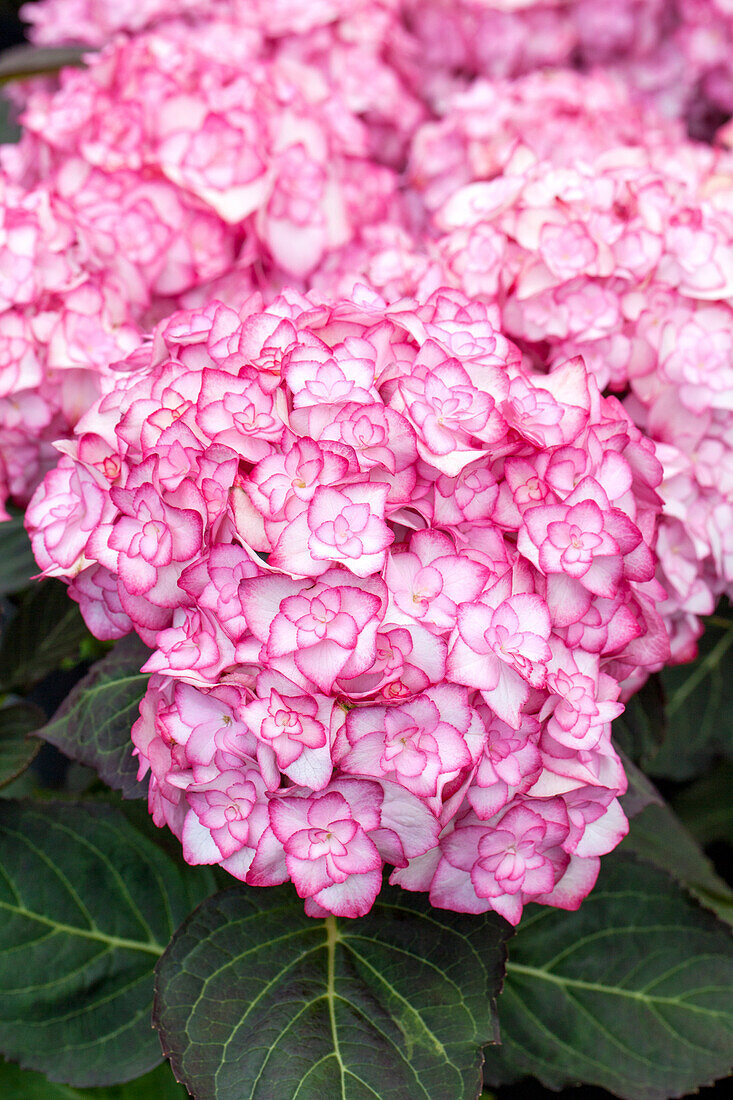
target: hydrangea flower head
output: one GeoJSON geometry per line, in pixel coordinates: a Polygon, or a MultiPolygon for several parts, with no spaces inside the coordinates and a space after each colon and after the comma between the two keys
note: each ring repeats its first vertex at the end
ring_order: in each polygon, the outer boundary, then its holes
{"type": "Polygon", "coordinates": [[[114,386],[80,420],[73,440],[30,504],[28,521],[37,557],[47,573],[66,578],[92,630],[108,639],[134,628],[154,651],[144,668],[152,674],[133,736],[155,823],[174,829],[189,863],[216,863],[253,886],[292,881],[310,915],[367,913],[379,891],[384,864],[405,889],[428,891],[434,904],[471,913],[494,909],[515,923],[527,901],[575,908],[595,882],[600,856],[618,843],[627,828],[617,800],[626,782],[609,737],[622,679],[663,660],[666,638],[655,604],[653,537],[662,467],[617,401],[603,398],[578,360],[546,377],[526,370],[518,350],[495,326],[493,311],[446,288],[424,300],[388,303],[364,287],[350,300],[286,292],[265,308],[255,295],[238,312],[218,302],[161,321],[151,341],[120,366],[114,386]]]}

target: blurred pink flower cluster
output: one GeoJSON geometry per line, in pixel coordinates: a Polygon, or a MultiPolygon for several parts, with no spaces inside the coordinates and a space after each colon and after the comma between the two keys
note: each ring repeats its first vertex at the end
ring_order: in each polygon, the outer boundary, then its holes
{"type": "Polygon", "coordinates": [[[113,265],[103,254],[106,241],[77,220],[66,202],[42,186],[26,190],[0,178],[0,515],[5,519],[4,503],[8,494],[20,503],[25,503],[45,472],[58,458],[50,442],[69,433],[76,419],[99,394],[98,377],[107,362],[120,357],[137,344],[137,330],[129,322],[129,292],[124,269],[131,265],[121,254],[113,265]]]}
{"type": "Polygon", "coordinates": [[[389,30],[396,63],[421,98],[438,107],[448,95],[480,76],[492,79],[518,76],[544,67],[608,67],[620,73],[627,83],[670,115],[702,110],[700,104],[727,111],[733,108],[731,45],[733,38],[733,7],[729,0],[541,0],[369,0],[277,0],[136,0],[43,0],[22,9],[37,43],[49,45],[70,42],[101,46],[119,32],[135,33],[179,19],[192,20],[214,13],[274,37],[328,28],[353,15],[362,26],[389,30]],[[386,13],[390,20],[388,29],[376,16],[386,13]]]}
{"type": "Polygon", "coordinates": [[[420,47],[430,75],[422,80],[429,100],[440,108],[451,94],[478,78],[499,79],[516,77],[539,69],[557,67],[589,71],[600,67],[619,76],[638,98],[656,107],[663,115],[684,118],[695,133],[707,133],[716,121],[733,110],[733,4],[728,0],[560,0],[402,0],[407,22],[420,47]]]}
{"type": "Polygon", "coordinates": [[[442,121],[423,125],[414,139],[411,175],[432,212],[432,250],[440,281],[498,305],[504,329],[538,368],[549,369],[579,354],[601,385],[627,394],[625,404],[635,422],[656,441],[664,470],[664,515],[657,540],[661,581],[668,595],[663,608],[677,661],[692,658],[701,628],[699,615],[710,614],[721,592],[733,593],[733,480],[731,476],[733,389],[733,162],[729,154],[684,140],[673,125],[652,120],[625,99],[617,85],[605,78],[566,73],[532,74],[512,82],[480,83],[454,100],[442,121]]]}
{"type": "Polygon", "coordinates": [[[240,26],[253,28],[266,38],[277,39],[289,35],[301,35],[355,16],[360,22],[368,15],[363,31],[373,38],[382,28],[378,13],[397,13],[402,0],[302,0],[43,0],[26,6],[22,10],[23,19],[31,25],[33,42],[53,46],[65,43],[75,43],[98,47],[119,33],[135,33],[178,20],[195,20],[203,16],[237,20],[240,26]]]}
{"type": "Polygon", "coordinates": [[[493,310],[451,291],[391,306],[365,289],[358,300],[325,301],[288,291],[264,310],[256,295],[238,313],[222,304],[175,314],[157,327],[151,342],[120,365],[116,386],[82,417],[61,461],[37,492],[27,513],[37,559],[48,575],[65,577],[93,632],[114,639],[134,628],[155,650],[144,668],[153,674],[133,734],[143,776],[150,771],[150,812],[179,836],[189,863],[217,863],[252,885],[292,881],[311,914],[363,915],[379,892],[384,862],[402,887],[429,892],[434,905],[473,913],[493,909],[516,924],[527,901],[576,908],[596,880],[600,855],[617,845],[627,826],[616,797],[625,790],[624,772],[610,742],[610,721],[620,713],[619,679],[664,663],[669,647],[655,601],[653,540],[661,469],[653,450],[614,398],[604,398],[578,358],[545,376],[524,370],[519,351],[496,330],[493,310]]]}
{"type": "MultiPolygon", "coordinates": [[[[34,83],[24,96],[23,136],[18,146],[3,146],[0,206],[0,347],[0,495],[23,505],[50,460],[47,442],[68,434],[80,412],[100,393],[109,364],[128,353],[154,322],[198,290],[203,299],[232,290],[238,297],[256,284],[276,288],[307,275],[329,252],[348,243],[362,224],[385,217],[398,200],[396,171],[382,162],[399,157],[423,110],[381,59],[379,42],[389,23],[389,7],[381,2],[350,6],[347,19],[323,39],[320,26],[348,9],[330,2],[321,5],[281,4],[279,14],[272,7],[220,4],[221,15],[192,23],[179,17],[148,33],[115,39],[86,70],[64,69],[58,82],[34,83]]],[[[120,17],[144,19],[142,7],[115,9],[120,17]]],[[[89,18],[112,10],[103,4],[84,9],[89,18]]],[[[150,17],[167,13],[158,5],[148,5],[150,17]]]]}
{"type": "MultiPolygon", "coordinates": [[[[241,65],[245,58],[249,61],[296,61],[318,71],[329,92],[367,123],[373,157],[381,163],[402,153],[415,125],[424,114],[420,89],[408,92],[407,79],[415,74],[419,45],[407,31],[401,18],[401,0],[188,0],[146,0],[122,3],[113,0],[47,0],[24,8],[24,17],[33,24],[32,37],[40,44],[78,43],[99,48],[125,33],[134,37],[144,30],[155,30],[160,38],[199,44],[196,40],[218,35],[220,54],[213,52],[204,60],[207,68],[215,57],[241,65]]],[[[119,84],[112,91],[113,98],[122,89],[119,84]]],[[[333,105],[334,117],[340,114],[338,104],[333,105]]],[[[342,120],[343,129],[349,130],[348,122],[342,120]]]]}

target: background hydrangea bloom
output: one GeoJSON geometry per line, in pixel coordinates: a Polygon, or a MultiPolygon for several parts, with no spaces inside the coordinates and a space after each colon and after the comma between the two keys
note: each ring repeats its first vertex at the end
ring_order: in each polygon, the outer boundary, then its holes
{"type": "Polygon", "coordinates": [[[478,78],[513,78],[538,70],[555,67],[592,71],[601,68],[620,77],[638,101],[650,103],[665,116],[682,119],[694,135],[707,138],[733,107],[731,57],[732,16],[729,0],[624,0],[611,6],[599,0],[460,0],[404,0],[407,23],[429,61],[429,76],[417,80],[433,104],[441,108],[451,94],[478,78]]]}
{"type": "Polygon", "coordinates": [[[213,9],[155,4],[136,9],[66,8],[57,34],[74,38],[73,26],[95,26],[104,38],[105,18],[134,31],[151,22],[156,28],[113,40],[86,70],[64,69],[58,82],[32,82],[24,98],[23,135],[20,145],[3,147],[2,215],[0,313],[0,498],[24,505],[49,462],[48,442],[68,434],[81,412],[102,392],[108,366],[131,351],[154,322],[178,304],[195,305],[217,294],[240,301],[257,286],[271,298],[286,283],[299,283],[331,253],[351,243],[363,226],[390,215],[399,220],[395,172],[383,162],[397,158],[423,111],[382,57],[382,35],[395,15],[387,4],[365,5],[363,10],[330,3],[321,8],[283,5],[279,17],[251,5],[221,3],[213,9]]]}
{"type": "Polygon", "coordinates": [[[719,594],[731,591],[732,574],[724,546],[732,502],[724,457],[730,445],[729,362],[733,315],[730,308],[733,175],[729,153],[686,141],[674,125],[646,118],[616,84],[598,76],[536,73],[511,83],[476,84],[469,93],[456,97],[441,123],[424,125],[414,140],[412,174],[430,206],[439,205],[432,226],[444,235],[430,245],[431,265],[442,264],[446,280],[499,306],[502,324],[538,367],[550,369],[580,355],[602,385],[628,394],[624,403],[637,424],[659,443],[658,453],[665,467],[665,514],[659,539],[660,577],[669,597],[663,609],[678,661],[692,658],[701,628],[699,616],[711,613],[719,594]],[[439,155],[447,146],[455,151],[451,162],[439,155]],[[614,105],[607,118],[597,104],[614,105]],[[713,476],[709,462],[715,456],[718,472],[713,476]],[[488,110],[491,104],[504,104],[507,110],[488,110]]]}

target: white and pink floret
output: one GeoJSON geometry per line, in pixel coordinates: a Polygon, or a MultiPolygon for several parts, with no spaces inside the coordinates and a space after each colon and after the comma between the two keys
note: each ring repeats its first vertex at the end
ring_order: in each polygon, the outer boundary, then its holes
{"type": "Polygon", "coordinates": [[[66,579],[92,631],[108,640],[135,630],[154,651],[144,668],[152,675],[132,734],[154,821],[175,831],[190,864],[218,864],[252,886],[292,881],[310,915],[362,916],[374,903],[387,864],[393,883],[428,894],[436,906],[473,913],[494,910],[515,924],[529,900],[575,909],[596,882],[600,856],[616,846],[628,828],[618,801],[627,781],[610,739],[610,721],[621,712],[619,681],[663,664],[669,644],[654,602],[661,598],[653,551],[661,465],[616,398],[604,398],[577,358],[545,377],[527,370],[516,347],[497,331],[494,311],[451,290],[436,291],[422,306],[407,298],[391,305],[362,287],[352,300],[328,301],[287,291],[266,309],[256,295],[238,312],[218,302],[162,321],[149,343],[118,367],[116,386],[82,417],[57,470],[48,475],[27,511],[35,552],[46,573],[66,579]]]}

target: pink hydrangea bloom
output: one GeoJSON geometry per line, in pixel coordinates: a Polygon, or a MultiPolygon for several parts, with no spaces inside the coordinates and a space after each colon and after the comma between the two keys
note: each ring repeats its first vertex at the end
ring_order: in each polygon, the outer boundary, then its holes
{"type": "MultiPolygon", "coordinates": [[[[563,164],[585,161],[619,145],[652,144],[684,140],[681,126],[663,119],[630,98],[622,81],[600,71],[587,75],[568,69],[544,69],[515,80],[475,80],[467,90],[450,97],[438,122],[427,122],[416,131],[411,148],[411,179],[430,209],[437,208],[462,186],[480,179],[492,179],[503,170],[519,146],[525,146],[541,159],[561,160],[563,164]]],[[[472,239],[468,242],[478,257],[479,243],[472,239]]],[[[489,250],[489,236],[483,237],[483,251],[489,250]]]]}
{"type": "Polygon", "coordinates": [[[108,0],[44,0],[39,4],[28,4],[22,8],[22,17],[31,25],[33,41],[39,44],[56,46],[68,42],[96,46],[104,44],[114,33],[121,31],[139,31],[164,19],[194,11],[201,6],[201,0],[124,0],[120,3],[113,3],[108,0]]]}
{"type": "Polygon", "coordinates": [[[218,302],[165,319],[81,420],[59,464],[36,493],[28,513],[31,534],[45,572],[67,578],[91,628],[107,639],[133,627],[154,650],[144,669],[153,673],[133,736],[155,823],[173,828],[190,863],[217,863],[253,886],[292,881],[311,914],[361,915],[370,909],[388,864],[403,887],[428,891],[434,904],[470,912],[494,909],[515,923],[529,900],[575,908],[594,883],[600,855],[620,840],[627,826],[616,801],[626,782],[610,740],[610,722],[621,711],[619,682],[664,660],[665,635],[655,605],[653,544],[661,466],[617,400],[604,398],[578,359],[548,376],[532,372],[496,326],[494,310],[443,288],[420,304],[407,298],[390,305],[373,291],[332,301],[288,291],[265,308],[254,295],[237,311],[218,302]]]}
{"type": "Polygon", "coordinates": [[[411,30],[420,43],[424,66],[430,68],[429,78],[422,78],[433,101],[440,103],[446,93],[474,77],[506,78],[553,66],[580,67],[625,62],[631,76],[635,62],[660,67],[656,57],[663,51],[676,20],[667,9],[676,7],[665,0],[622,0],[611,7],[598,0],[417,0],[406,0],[405,8],[411,30]]]}
{"type": "MultiPolygon", "coordinates": [[[[430,206],[439,204],[431,223],[443,236],[430,247],[451,283],[500,307],[501,324],[541,369],[567,372],[567,359],[580,356],[601,385],[626,393],[625,405],[638,426],[655,441],[665,468],[658,579],[668,595],[662,609],[676,660],[688,660],[701,629],[700,616],[711,612],[719,595],[733,592],[733,574],[722,531],[733,500],[727,476],[712,476],[711,459],[724,470],[730,412],[731,252],[733,177],[729,155],[686,141],[677,128],[643,111],[607,76],[556,73],[531,75],[512,82],[481,82],[451,100],[444,118],[419,130],[413,144],[412,176],[430,206]],[[455,150],[452,158],[440,157],[445,145],[455,150]]],[[[573,636],[592,646],[592,630],[633,630],[613,604],[618,563],[611,543],[640,537],[623,521],[613,534],[614,496],[625,491],[609,454],[604,476],[586,484],[581,449],[575,447],[555,456],[546,471],[531,471],[521,459],[508,461],[500,506],[507,521],[514,508],[526,518],[520,548],[547,577],[547,602],[574,608],[573,636]],[[547,501],[547,478],[574,482],[573,515],[547,501]],[[612,605],[595,605],[588,619],[582,610],[585,583],[612,605]],[[606,511],[602,529],[597,510],[606,511]]],[[[640,541],[633,568],[650,577],[652,564],[640,541]]],[[[542,431],[551,431],[552,405],[546,406],[542,431]]]]}
{"type": "MultiPolygon", "coordinates": [[[[21,142],[0,151],[0,497],[24,506],[51,462],[50,442],[69,436],[78,418],[104,391],[111,366],[141,344],[144,332],[179,303],[192,306],[222,294],[238,305],[257,288],[271,299],[284,284],[301,283],[333,253],[346,249],[373,222],[404,217],[397,201],[397,171],[404,161],[406,144],[425,112],[388,60],[387,38],[401,35],[396,5],[389,0],[257,3],[234,0],[108,4],[107,0],[80,0],[59,6],[52,1],[29,14],[39,41],[81,41],[103,47],[84,70],[64,69],[56,81],[35,81],[24,87],[21,142]]],[[[174,462],[186,443],[170,438],[174,462]]]]}
{"type": "Polygon", "coordinates": [[[729,0],[621,0],[611,6],[602,0],[405,0],[405,14],[410,31],[419,44],[422,68],[414,64],[414,51],[404,56],[403,67],[432,103],[440,108],[455,90],[464,88],[477,78],[506,79],[554,67],[565,68],[571,81],[574,70],[597,72],[600,67],[622,80],[639,101],[650,103],[667,116],[684,119],[695,136],[710,137],[715,126],[733,107],[731,56],[733,21],[729,0]]]}
{"type": "Polygon", "coordinates": [[[80,218],[62,196],[44,184],[29,188],[14,184],[0,173],[0,468],[5,487],[0,496],[0,508],[8,495],[16,504],[25,504],[52,460],[51,442],[70,432],[80,415],[100,394],[107,365],[131,351],[141,339],[138,321],[141,309],[134,266],[117,265],[102,258],[96,226],[80,218]],[[124,289],[127,276],[131,275],[131,293],[124,289]]]}

